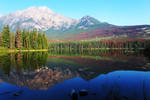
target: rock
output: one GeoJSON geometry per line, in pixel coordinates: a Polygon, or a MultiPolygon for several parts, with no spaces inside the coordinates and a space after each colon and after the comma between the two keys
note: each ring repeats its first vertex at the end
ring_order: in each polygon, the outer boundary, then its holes
{"type": "Polygon", "coordinates": [[[88,95],[88,91],[85,89],[83,89],[79,91],[80,96],[87,96],[88,95]]]}
{"type": "Polygon", "coordinates": [[[78,95],[75,89],[72,89],[70,93],[70,95],[72,99],[73,100],[78,100],[78,95]]]}
{"type": "Polygon", "coordinates": [[[19,94],[18,93],[14,93],[14,96],[19,96],[19,94]]]}
{"type": "Polygon", "coordinates": [[[17,96],[18,96],[22,94],[23,90],[20,90],[12,95],[17,96]]]}

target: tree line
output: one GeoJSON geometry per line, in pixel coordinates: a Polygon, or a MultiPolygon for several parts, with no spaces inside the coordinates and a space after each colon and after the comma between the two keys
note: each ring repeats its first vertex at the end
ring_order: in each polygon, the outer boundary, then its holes
{"type": "Polygon", "coordinates": [[[59,42],[51,42],[49,45],[51,50],[67,50],[71,51],[74,50],[78,51],[87,50],[102,49],[126,49],[130,50],[143,49],[147,47],[150,43],[150,40],[144,39],[131,39],[133,40],[129,39],[123,40],[119,39],[121,40],[101,40],[85,41],[75,41],[59,42]]]}
{"type": "Polygon", "coordinates": [[[4,27],[0,35],[0,46],[3,47],[11,49],[47,49],[48,47],[48,41],[45,34],[42,33],[37,31],[38,30],[26,31],[27,30],[20,31],[22,30],[18,27],[17,31],[15,33],[11,32],[10,31],[9,27],[8,25],[4,27]]]}
{"type": "Polygon", "coordinates": [[[22,32],[20,28],[19,27],[15,33],[11,32],[10,31],[9,27],[8,25],[4,27],[0,35],[0,46],[3,47],[13,49],[48,49],[58,51],[64,50],[73,51],[94,50],[92,49],[125,49],[132,50],[141,49],[145,48],[150,45],[150,40],[144,39],[130,39],[110,40],[93,40],[75,41],[71,41],[53,42],[49,42],[49,45],[48,42],[46,35],[42,33],[37,31],[37,30],[28,31],[24,30],[22,32]]]}

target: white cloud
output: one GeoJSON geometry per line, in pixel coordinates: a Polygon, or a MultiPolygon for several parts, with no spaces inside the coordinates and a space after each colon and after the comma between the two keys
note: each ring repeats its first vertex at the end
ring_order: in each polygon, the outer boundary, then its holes
{"type": "Polygon", "coordinates": [[[2,16],[0,13],[0,18],[2,16]]]}

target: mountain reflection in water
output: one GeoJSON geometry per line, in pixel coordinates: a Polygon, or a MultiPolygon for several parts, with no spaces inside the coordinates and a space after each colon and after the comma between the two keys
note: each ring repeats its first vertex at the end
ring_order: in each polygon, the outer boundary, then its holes
{"type": "Polygon", "coordinates": [[[33,90],[39,89],[42,90],[46,90],[56,84],[68,79],[70,79],[78,76],[83,77],[87,77],[87,76],[92,74],[88,73],[90,74],[87,73],[88,75],[80,73],[76,71],[72,71],[68,68],[66,69],[62,69],[58,67],[53,69],[51,69],[47,67],[43,67],[39,69],[34,70],[36,71],[26,72],[22,72],[22,73],[18,75],[15,71],[10,73],[10,76],[2,75],[1,74],[1,79],[5,81],[6,82],[17,85],[18,86],[26,87],[33,90]]]}
{"type": "Polygon", "coordinates": [[[83,79],[79,77],[67,80],[61,83],[55,85],[51,88],[47,90],[31,90],[27,88],[21,87],[20,87],[1,81],[0,86],[0,100],[71,100],[71,98],[69,95],[70,91],[74,88],[77,92],[78,91],[82,89],[86,89],[87,90],[89,95],[85,96],[82,96],[82,97],[78,95],[78,100],[150,100],[150,94],[149,96],[150,90],[150,72],[134,71],[115,71],[117,72],[113,72],[106,74],[100,75],[92,80],[86,81],[83,79]],[[14,94],[18,93],[18,95],[17,96],[14,94]]]}
{"type": "Polygon", "coordinates": [[[84,52],[62,52],[64,51],[58,52],[40,52],[20,53],[16,53],[0,54],[0,100],[34,100],[32,99],[39,100],[71,100],[70,93],[73,89],[78,92],[81,90],[87,90],[89,95],[80,97],[78,94],[79,100],[150,100],[148,95],[150,87],[149,88],[150,73],[145,71],[150,71],[150,61],[149,57],[144,57],[143,53],[137,52],[128,52],[121,50],[115,51],[98,51],[90,52],[92,51],[84,52]]]}

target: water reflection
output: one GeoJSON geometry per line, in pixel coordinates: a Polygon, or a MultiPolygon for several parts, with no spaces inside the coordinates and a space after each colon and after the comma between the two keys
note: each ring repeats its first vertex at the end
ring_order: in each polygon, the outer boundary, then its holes
{"type": "Polygon", "coordinates": [[[142,52],[128,52],[123,50],[111,51],[110,50],[106,51],[94,50],[96,51],[74,52],[68,52],[64,51],[54,52],[52,51],[48,53],[49,52],[43,52],[17,53],[1,54],[0,57],[0,79],[3,83],[4,82],[18,86],[27,88],[31,90],[47,90],[50,88],[56,87],[54,86],[66,80],[71,79],[77,77],[81,77],[83,81],[84,80],[88,81],[96,77],[101,74],[105,74],[118,70],[124,70],[148,71],[150,70],[150,66],[149,61],[143,54],[142,52]]]}
{"type": "Polygon", "coordinates": [[[68,56],[81,56],[79,57],[84,56],[88,56],[88,57],[90,56],[95,57],[99,56],[104,57],[110,57],[114,56],[112,57],[128,56],[144,56],[144,51],[142,50],[132,51],[120,49],[116,50],[110,50],[112,49],[108,50],[101,50],[94,49],[90,50],[81,50],[83,51],[73,50],[69,51],[65,50],[52,50],[48,52],[52,55],[57,55],[61,56],[59,55],[68,56]]]}
{"type": "Polygon", "coordinates": [[[68,79],[70,79],[78,76],[82,77],[86,79],[90,79],[91,75],[92,77],[94,73],[89,70],[86,68],[81,66],[75,63],[69,62],[65,62],[65,60],[61,60],[56,58],[50,57],[48,60],[48,53],[46,52],[40,52],[38,53],[13,53],[2,55],[0,58],[1,58],[0,63],[0,79],[5,82],[17,85],[17,86],[21,86],[26,87],[30,89],[38,89],[45,90],[51,87],[56,84],[68,79]]]}
{"type": "Polygon", "coordinates": [[[65,80],[73,78],[79,76],[83,77],[87,77],[92,74],[89,73],[88,75],[82,73],[81,75],[79,72],[75,71],[71,71],[69,68],[65,69],[62,70],[62,69],[58,67],[58,68],[51,69],[47,67],[42,67],[33,71],[25,71],[19,74],[15,71],[12,71],[10,74],[10,76],[7,76],[3,74],[0,77],[0,78],[2,81],[17,85],[18,86],[24,87],[34,90],[40,89],[41,90],[45,90],[55,85],[56,84],[60,83],[65,80]]]}
{"type": "Polygon", "coordinates": [[[39,100],[70,100],[72,99],[70,95],[69,94],[72,89],[73,89],[76,91],[78,98],[78,100],[150,100],[150,94],[149,96],[150,90],[150,72],[134,71],[116,71],[118,72],[113,72],[106,74],[101,75],[91,80],[87,81],[86,81],[80,77],[75,77],[77,78],[70,79],[58,84],[47,90],[31,90],[26,88],[20,87],[6,83],[4,82],[0,83],[0,100],[34,100],[32,99],[39,100]],[[88,91],[88,95],[84,96],[81,96],[78,94],[80,90],[81,90],[84,89],[88,91]]]}

